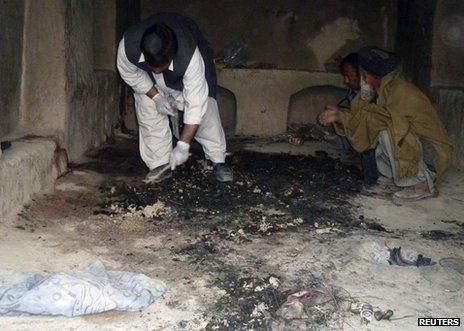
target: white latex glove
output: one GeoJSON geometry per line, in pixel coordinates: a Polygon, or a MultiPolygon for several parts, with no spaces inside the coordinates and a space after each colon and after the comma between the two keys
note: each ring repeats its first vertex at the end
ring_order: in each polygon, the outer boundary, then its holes
{"type": "Polygon", "coordinates": [[[172,151],[170,155],[170,160],[171,170],[175,170],[176,167],[186,162],[189,157],[189,149],[190,145],[189,144],[182,141],[178,141],[176,146],[172,151]]]}
{"type": "Polygon", "coordinates": [[[168,99],[163,96],[159,93],[158,93],[151,99],[154,101],[156,110],[161,114],[166,115],[174,116],[175,112],[175,111],[168,100],[168,99]]]}

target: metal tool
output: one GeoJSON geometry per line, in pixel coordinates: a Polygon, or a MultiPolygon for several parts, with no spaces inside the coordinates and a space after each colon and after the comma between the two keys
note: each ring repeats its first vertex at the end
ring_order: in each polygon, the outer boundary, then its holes
{"type": "Polygon", "coordinates": [[[173,135],[179,140],[180,138],[179,119],[179,112],[177,108],[176,102],[173,96],[172,95],[168,95],[167,97],[168,101],[173,109],[174,109],[174,114],[176,115],[169,116],[170,122],[171,122],[172,130],[173,135]]]}
{"type": "Polygon", "coordinates": [[[176,109],[175,115],[171,116],[169,116],[170,122],[171,120],[172,131],[173,135],[179,140],[180,138],[179,119],[178,112],[176,109]]]}

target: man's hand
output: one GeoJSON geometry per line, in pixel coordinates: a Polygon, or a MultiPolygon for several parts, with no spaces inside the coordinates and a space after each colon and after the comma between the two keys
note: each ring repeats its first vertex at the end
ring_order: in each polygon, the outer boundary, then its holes
{"type": "Polygon", "coordinates": [[[176,167],[184,163],[188,160],[190,154],[189,153],[189,149],[190,145],[187,143],[179,140],[176,146],[172,151],[170,155],[170,160],[171,170],[175,170],[176,167]]]}
{"type": "Polygon", "coordinates": [[[175,115],[175,111],[169,102],[168,99],[163,96],[159,93],[158,93],[151,99],[154,101],[157,112],[164,115],[168,115],[173,116],[175,115]]]}
{"type": "Polygon", "coordinates": [[[323,112],[319,114],[318,119],[320,124],[324,126],[328,126],[336,122],[340,122],[340,114],[339,116],[340,111],[338,107],[329,105],[330,106],[326,106],[323,112]]]}

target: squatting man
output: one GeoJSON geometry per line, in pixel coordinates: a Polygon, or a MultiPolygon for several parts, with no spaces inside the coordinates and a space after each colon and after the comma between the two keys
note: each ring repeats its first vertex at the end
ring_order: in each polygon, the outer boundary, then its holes
{"type": "Polygon", "coordinates": [[[359,152],[375,148],[375,159],[378,170],[383,176],[393,179],[394,184],[402,189],[392,195],[393,201],[398,203],[415,201],[432,197],[438,194],[435,185],[437,176],[442,174],[451,161],[452,146],[445,130],[431,102],[418,88],[406,80],[401,72],[398,59],[394,54],[375,47],[367,47],[360,50],[357,57],[360,75],[360,90],[351,101],[347,110],[343,110],[336,106],[327,106],[319,116],[319,122],[323,125],[333,125],[338,134],[347,138],[352,147],[359,152]],[[423,146],[427,147],[433,154],[434,171],[425,163],[423,146]]]}
{"type": "MultiPolygon", "coordinates": [[[[356,161],[356,159],[360,159],[361,163],[364,187],[368,189],[372,188],[377,182],[379,177],[375,157],[375,149],[366,149],[359,153],[352,147],[349,141],[344,135],[340,137],[342,147],[345,153],[345,162],[349,162],[356,161]]],[[[350,53],[341,62],[339,67],[342,75],[343,75],[344,84],[349,88],[344,98],[339,102],[337,106],[343,109],[349,109],[351,102],[359,92],[361,88],[360,85],[360,75],[358,65],[358,53],[350,53]]]]}
{"type": "Polygon", "coordinates": [[[152,178],[156,183],[173,176],[171,171],[188,160],[191,142],[194,138],[202,145],[205,155],[213,163],[216,179],[222,182],[233,181],[233,174],[225,164],[226,144],[224,131],[221,124],[216,97],[217,82],[212,50],[195,23],[191,20],[176,13],[159,13],[151,16],[147,19],[134,25],[127,30],[119,44],[117,58],[117,67],[122,78],[134,91],[136,113],[139,126],[139,147],[141,157],[150,170],[146,177],[149,182],[152,178]],[[184,126],[174,149],[172,145],[172,134],[169,122],[169,117],[176,119],[178,110],[183,110],[184,126]],[[165,170],[170,163],[170,170],[165,170]]]}

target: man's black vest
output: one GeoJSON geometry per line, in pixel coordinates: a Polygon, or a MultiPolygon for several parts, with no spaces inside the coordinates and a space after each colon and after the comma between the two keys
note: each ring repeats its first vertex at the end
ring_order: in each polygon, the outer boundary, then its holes
{"type": "Polygon", "coordinates": [[[146,62],[138,62],[141,55],[141,49],[140,45],[143,34],[150,27],[157,23],[164,23],[173,30],[177,38],[178,44],[178,51],[173,60],[174,71],[167,70],[163,74],[165,82],[168,87],[179,91],[183,91],[183,77],[192,57],[196,47],[198,47],[205,64],[205,74],[208,85],[210,97],[216,98],[217,81],[215,68],[213,60],[213,52],[208,43],[193,20],[176,13],[158,13],[130,27],[124,34],[124,40],[126,56],[130,62],[149,73],[150,78],[154,81],[153,74],[146,62]]]}

